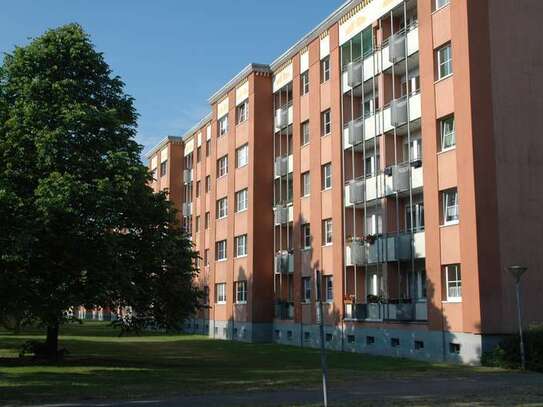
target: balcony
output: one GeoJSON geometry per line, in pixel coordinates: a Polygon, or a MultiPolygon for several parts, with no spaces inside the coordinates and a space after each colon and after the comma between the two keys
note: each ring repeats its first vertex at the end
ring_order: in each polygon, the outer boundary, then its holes
{"type": "Polygon", "coordinates": [[[423,300],[406,299],[398,300],[388,299],[387,302],[381,303],[380,302],[372,303],[355,304],[349,303],[345,303],[345,320],[362,321],[412,322],[423,321],[427,321],[428,317],[427,302],[423,300]]]}
{"type": "Polygon", "coordinates": [[[366,245],[364,241],[360,239],[356,239],[346,244],[345,262],[346,266],[364,266],[367,262],[367,249],[366,245]]]}
{"type": "Polygon", "coordinates": [[[287,127],[288,125],[292,123],[293,119],[293,111],[292,102],[276,110],[275,115],[275,131],[277,131],[287,127]]]}
{"type": "Polygon", "coordinates": [[[281,206],[276,206],[274,209],[274,222],[276,226],[283,225],[293,221],[293,207],[291,206],[287,206],[279,205],[281,206]]]}
{"type": "Polygon", "coordinates": [[[182,206],[182,213],[184,217],[187,217],[192,216],[192,203],[190,202],[184,202],[182,206]]]}
{"type": "Polygon", "coordinates": [[[425,235],[423,230],[412,233],[404,233],[385,236],[381,235],[376,236],[372,242],[365,241],[360,238],[346,244],[345,261],[346,266],[361,266],[387,262],[404,261],[409,261],[413,257],[416,259],[425,258],[425,235]]]}
{"type": "Polygon", "coordinates": [[[385,195],[391,195],[396,193],[400,194],[409,191],[409,187],[411,184],[411,189],[417,191],[423,188],[423,170],[421,160],[411,162],[411,164],[407,163],[398,164],[398,165],[390,167],[385,170],[386,177],[385,182],[385,195]]]}
{"type": "Polygon", "coordinates": [[[184,184],[188,184],[192,182],[193,180],[193,169],[185,169],[183,173],[183,178],[184,184]]]}
{"type": "Polygon", "coordinates": [[[366,54],[363,58],[359,58],[351,62],[344,66],[342,75],[343,93],[344,93],[366,81],[370,79],[381,71],[381,58],[379,50],[375,50],[366,54]]]}
{"type": "Polygon", "coordinates": [[[294,319],[294,304],[291,302],[283,301],[279,301],[275,303],[274,310],[274,315],[276,319],[280,319],[287,320],[294,319]]]}
{"type": "Polygon", "coordinates": [[[363,78],[362,77],[362,60],[357,60],[359,61],[354,61],[349,63],[346,67],[347,77],[347,83],[350,88],[354,87],[362,83],[363,78]]]}
{"type": "Polygon", "coordinates": [[[365,178],[360,178],[350,181],[345,187],[345,205],[348,206],[357,205],[363,203],[365,198],[366,203],[385,196],[385,181],[383,173],[372,176],[369,176],[365,178]]]}
{"type": "Polygon", "coordinates": [[[293,155],[291,154],[292,155],[277,157],[275,160],[274,170],[275,178],[279,177],[284,176],[293,171],[293,155]]]}
{"type": "Polygon", "coordinates": [[[292,253],[288,251],[281,251],[275,255],[275,272],[278,274],[288,274],[294,272],[294,257],[292,253]]]}
{"type": "Polygon", "coordinates": [[[394,62],[395,63],[405,58],[406,50],[406,46],[405,42],[407,41],[407,56],[410,56],[419,51],[419,34],[418,23],[410,25],[407,29],[407,36],[404,29],[398,32],[385,41],[382,47],[382,71],[389,69],[394,62]]]}

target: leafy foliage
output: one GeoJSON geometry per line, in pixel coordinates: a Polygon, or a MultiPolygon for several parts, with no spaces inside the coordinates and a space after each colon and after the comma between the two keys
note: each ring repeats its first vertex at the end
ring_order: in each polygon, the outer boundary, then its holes
{"type": "Polygon", "coordinates": [[[171,327],[178,326],[197,304],[199,292],[191,286],[196,271],[193,266],[195,256],[189,240],[182,233],[175,219],[175,211],[164,193],[154,194],[147,184],[151,176],[140,160],[141,148],[135,141],[137,115],[132,98],[124,93],[124,85],[120,78],[113,75],[102,54],[95,50],[88,37],[79,25],[71,24],[49,31],[26,46],[16,48],[12,54],[6,55],[0,70],[0,225],[3,232],[0,236],[0,315],[9,315],[28,322],[38,321],[49,327],[56,326],[67,318],[66,311],[79,305],[120,307],[131,306],[140,316],[155,319],[156,323],[171,327]]]}
{"type": "MultiPolygon", "coordinates": [[[[521,364],[520,355],[520,340],[518,335],[511,335],[503,340],[494,350],[485,353],[482,357],[482,364],[486,366],[507,368],[512,369],[519,369],[521,364]]],[[[531,328],[525,332],[524,337],[526,357],[526,369],[543,372],[543,326],[531,328]]]]}

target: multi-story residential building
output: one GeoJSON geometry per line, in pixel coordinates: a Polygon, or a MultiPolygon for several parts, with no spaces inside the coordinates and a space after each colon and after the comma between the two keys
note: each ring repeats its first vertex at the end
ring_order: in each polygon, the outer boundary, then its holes
{"type": "Polygon", "coordinates": [[[536,271],[543,258],[535,243],[543,236],[543,217],[538,203],[543,202],[543,187],[535,180],[543,171],[543,140],[532,131],[543,119],[537,114],[543,102],[536,67],[541,65],[541,54],[528,41],[539,29],[534,15],[542,9],[537,1],[524,1],[522,6],[501,0],[349,0],[270,65],[250,65],[210,98],[211,114],[181,138],[169,138],[149,155],[151,171],[155,169],[165,148],[177,169],[166,172],[167,180],[154,183],[156,188],[170,188],[171,198],[179,200],[185,226],[202,258],[199,281],[209,294],[209,306],[189,324],[192,330],[203,330],[213,337],[258,341],[270,340],[300,346],[318,346],[316,275],[319,270],[326,345],[332,349],[450,361],[475,362],[504,335],[515,331],[516,320],[513,284],[503,268],[517,262],[532,269],[524,278],[524,317],[527,322],[542,323],[540,292],[543,288],[543,274],[536,271]],[[503,27],[515,27],[515,35],[505,35],[503,27]]]}

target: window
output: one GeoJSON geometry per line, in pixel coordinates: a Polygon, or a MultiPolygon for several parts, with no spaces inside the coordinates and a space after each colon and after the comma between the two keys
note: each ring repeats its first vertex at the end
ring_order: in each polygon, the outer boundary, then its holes
{"type": "Polygon", "coordinates": [[[205,184],[206,192],[210,192],[211,190],[211,180],[210,175],[207,175],[205,179],[205,184]]]}
{"type": "Polygon", "coordinates": [[[322,175],[322,190],[326,190],[332,187],[332,170],[331,163],[329,163],[322,166],[322,172],[321,177],[322,175]]]}
{"type": "Polygon", "coordinates": [[[211,140],[207,140],[206,143],[206,157],[209,157],[211,149],[211,140]]]}
{"type": "Polygon", "coordinates": [[[461,287],[461,273],[459,264],[450,265],[444,266],[445,283],[446,291],[446,295],[447,301],[456,302],[461,300],[462,296],[461,287]]]}
{"type": "Polygon", "coordinates": [[[391,347],[399,347],[400,345],[400,339],[398,338],[391,338],[390,341],[391,347]]]}
{"type": "Polygon", "coordinates": [[[309,121],[305,121],[305,122],[301,124],[301,131],[302,145],[306,145],[310,140],[310,134],[309,121]]]}
{"type": "Polygon", "coordinates": [[[450,43],[442,47],[437,50],[437,68],[438,80],[446,77],[452,74],[452,54],[451,45],[450,43]]]}
{"type": "Polygon", "coordinates": [[[304,331],[304,341],[309,341],[311,337],[311,333],[308,331],[304,331]]]}
{"type": "Polygon", "coordinates": [[[308,93],[309,91],[309,71],[305,71],[305,72],[301,74],[301,95],[304,95],[308,93]]]}
{"type": "Polygon", "coordinates": [[[236,167],[239,168],[244,166],[248,164],[248,145],[246,144],[236,149],[236,167]]]}
{"type": "Polygon", "coordinates": [[[236,110],[237,120],[237,124],[244,122],[248,119],[248,109],[249,107],[248,100],[246,100],[239,105],[238,105],[236,110]]]}
{"type": "Polygon", "coordinates": [[[235,284],[236,299],[236,303],[241,304],[243,304],[247,302],[247,281],[236,281],[235,284]]]}
{"type": "Polygon", "coordinates": [[[226,115],[224,116],[218,120],[218,135],[219,137],[227,133],[228,129],[228,115],[226,115]]]}
{"type": "Polygon", "coordinates": [[[380,163],[380,158],[379,154],[375,155],[374,154],[370,155],[367,155],[365,159],[365,176],[367,177],[371,177],[375,176],[379,167],[380,163]]]}
{"type": "Polygon", "coordinates": [[[205,215],[205,229],[208,229],[209,228],[210,220],[210,212],[206,212],[205,215]]]}
{"type": "Polygon", "coordinates": [[[333,276],[324,276],[324,283],[325,293],[324,297],[326,302],[332,302],[333,300],[333,276]]]}
{"type": "Polygon", "coordinates": [[[199,197],[200,195],[200,181],[197,181],[196,184],[196,192],[195,190],[196,197],[199,197]]]}
{"type": "Polygon", "coordinates": [[[321,83],[323,83],[329,80],[330,78],[330,61],[329,56],[328,56],[321,60],[321,83]]]}
{"type": "Polygon", "coordinates": [[[227,198],[225,197],[226,198],[222,198],[217,201],[217,219],[221,219],[226,217],[227,215],[227,198]]]}
{"type": "Polygon", "coordinates": [[[160,176],[162,177],[166,175],[167,173],[167,160],[161,162],[160,167],[160,176]]]}
{"type": "Polygon", "coordinates": [[[247,236],[246,234],[244,235],[236,236],[235,239],[235,256],[237,257],[246,256],[247,254],[247,236]]]}
{"type": "Polygon", "coordinates": [[[209,266],[209,249],[205,249],[204,252],[204,266],[209,266]]]}
{"type": "Polygon", "coordinates": [[[203,301],[205,305],[209,304],[209,288],[208,286],[204,286],[203,289],[203,301]]]}
{"type": "Polygon", "coordinates": [[[327,245],[332,244],[332,220],[330,219],[326,219],[322,221],[323,229],[322,234],[323,232],[323,245],[327,245]]]}
{"type": "Polygon", "coordinates": [[[330,110],[328,110],[322,113],[321,128],[322,126],[322,136],[325,136],[331,133],[331,114],[330,110]]]}
{"type": "Polygon", "coordinates": [[[235,196],[236,200],[236,212],[240,212],[246,210],[248,206],[248,192],[247,188],[242,190],[238,191],[235,196]]]}
{"type": "Polygon", "coordinates": [[[458,193],[456,188],[442,192],[443,218],[443,224],[453,224],[458,222],[459,218],[458,197],[458,193]]]}
{"type": "Polygon", "coordinates": [[[333,335],[329,333],[327,333],[325,337],[326,338],[326,342],[331,342],[333,339],[333,335]]]}
{"type": "Polygon", "coordinates": [[[355,343],[355,335],[348,335],[347,338],[348,343],[355,343]]]}
{"type": "Polygon", "coordinates": [[[439,9],[449,4],[449,0],[434,0],[434,11],[439,9]]]}
{"type": "Polygon", "coordinates": [[[227,303],[226,302],[226,283],[219,283],[215,285],[216,289],[216,303],[221,304],[227,303]]]}
{"type": "Polygon", "coordinates": [[[200,162],[201,160],[201,146],[199,147],[197,147],[197,155],[196,153],[197,162],[200,162]]]}
{"type": "Polygon", "coordinates": [[[228,172],[228,156],[226,155],[217,160],[217,178],[218,178],[227,174],[228,172]]]}
{"type": "Polygon", "coordinates": [[[406,206],[406,219],[405,217],[406,232],[414,231],[415,232],[420,231],[424,229],[424,205],[421,201],[420,203],[414,203],[413,206],[406,206]],[[414,222],[412,227],[411,222],[414,222]]]}
{"type": "Polygon", "coordinates": [[[287,333],[287,340],[291,341],[293,336],[293,334],[292,330],[288,330],[287,333]]]}
{"type": "Polygon", "coordinates": [[[310,182],[310,174],[309,172],[305,172],[301,175],[302,179],[302,197],[309,196],[311,191],[310,190],[311,187],[310,182]]]}
{"type": "Polygon", "coordinates": [[[303,302],[307,303],[311,302],[311,293],[312,289],[311,282],[311,278],[309,277],[303,277],[302,280],[302,298],[303,302]]]}
{"type": "Polygon", "coordinates": [[[157,169],[156,167],[151,170],[151,176],[154,181],[158,180],[157,179],[157,169]]]}
{"type": "Polygon", "coordinates": [[[415,350],[420,350],[424,349],[424,342],[419,340],[415,340],[414,342],[414,346],[415,350]]]}
{"type": "Polygon", "coordinates": [[[199,229],[200,221],[200,216],[196,216],[195,221],[195,229],[198,233],[199,229]]]}
{"type": "Polygon", "coordinates": [[[222,240],[217,242],[216,243],[216,261],[226,260],[227,256],[226,252],[227,246],[227,242],[226,240],[222,240]]]}
{"type": "Polygon", "coordinates": [[[310,249],[311,247],[311,239],[310,224],[306,223],[301,226],[302,238],[302,249],[310,249]]]}
{"type": "Polygon", "coordinates": [[[371,345],[375,343],[375,337],[373,336],[366,336],[366,345],[371,345]]]}
{"type": "Polygon", "coordinates": [[[451,343],[453,342],[449,343],[449,353],[454,354],[460,354],[461,349],[461,345],[457,343],[451,343]]]}
{"type": "Polygon", "coordinates": [[[455,138],[455,125],[454,116],[453,116],[440,120],[439,129],[440,127],[440,141],[441,151],[443,151],[454,147],[456,143],[455,138]]]}

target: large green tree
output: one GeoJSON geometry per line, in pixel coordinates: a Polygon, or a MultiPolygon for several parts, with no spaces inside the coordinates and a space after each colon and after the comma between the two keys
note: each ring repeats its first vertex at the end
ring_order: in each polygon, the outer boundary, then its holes
{"type": "Polygon", "coordinates": [[[88,36],[78,24],[71,24],[47,32],[24,47],[18,47],[4,58],[0,73],[0,317],[12,317],[41,322],[47,329],[47,344],[50,352],[57,352],[59,326],[67,319],[67,310],[80,305],[91,306],[132,307],[138,320],[151,319],[163,327],[177,327],[196,307],[199,294],[192,284],[196,271],[193,266],[195,255],[190,242],[177,225],[174,209],[164,194],[154,194],[148,186],[150,175],[140,158],[141,148],[135,141],[137,115],[131,97],[125,94],[123,82],[112,73],[102,54],[96,51],[88,36]]]}

